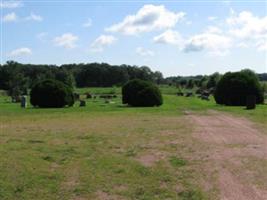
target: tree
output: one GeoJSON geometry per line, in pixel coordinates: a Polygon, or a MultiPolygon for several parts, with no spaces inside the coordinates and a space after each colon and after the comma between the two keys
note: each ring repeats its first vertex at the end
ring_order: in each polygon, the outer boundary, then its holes
{"type": "Polygon", "coordinates": [[[0,84],[2,88],[3,89],[8,90],[8,95],[9,95],[14,98],[27,93],[28,83],[28,78],[24,76],[24,75],[21,69],[22,65],[18,63],[13,61],[9,61],[2,67],[1,68],[0,76],[1,78],[0,84]]]}
{"type": "Polygon", "coordinates": [[[82,63],[78,64],[67,64],[59,66],[55,65],[41,65],[23,64],[12,61],[9,61],[5,64],[0,66],[0,89],[8,90],[10,89],[9,82],[12,78],[14,73],[16,74],[20,73],[24,77],[27,79],[27,87],[32,87],[36,83],[48,79],[52,79],[61,81],[70,86],[85,87],[104,87],[121,86],[130,80],[137,78],[144,80],[152,81],[156,83],[161,83],[163,80],[163,75],[159,72],[152,72],[150,68],[145,66],[140,67],[127,65],[110,65],[106,63],[92,63],[86,64],[82,63]]]}
{"type": "Polygon", "coordinates": [[[125,84],[122,89],[122,94],[123,98],[122,99],[124,104],[126,104],[137,107],[140,106],[140,107],[145,106],[158,106],[162,105],[163,102],[162,97],[160,90],[156,86],[149,82],[140,80],[138,79],[134,79],[125,84]]]}
{"type": "Polygon", "coordinates": [[[203,89],[206,88],[207,84],[208,78],[209,77],[205,76],[200,79],[198,87],[203,88],[203,89]]]}
{"type": "Polygon", "coordinates": [[[62,82],[67,85],[71,87],[72,88],[74,87],[74,83],[75,81],[73,76],[74,75],[70,73],[70,72],[63,68],[60,68],[60,69],[56,71],[55,75],[55,79],[62,82]]]}
{"type": "Polygon", "coordinates": [[[158,71],[157,71],[153,73],[153,82],[159,85],[160,83],[161,85],[164,81],[164,79],[162,73],[158,71]]]}
{"type": "Polygon", "coordinates": [[[182,79],[179,81],[179,85],[182,87],[185,87],[187,84],[187,80],[186,79],[182,79]]]}
{"type": "Polygon", "coordinates": [[[186,87],[189,89],[192,89],[193,88],[195,84],[193,79],[189,79],[191,80],[188,80],[186,87]]]}
{"type": "Polygon", "coordinates": [[[219,81],[221,77],[219,73],[217,72],[213,74],[209,77],[207,84],[207,89],[216,88],[217,84],[219,81]]]}
{"type": "Polygon", "coordinates": [[[40,82],[33,86],[33,87],[30,94],[30,100],[31,104],[35,107],[48,108],[59,108],[67,106],[72,106],[74,103],[74,97],[73,92],[71,87],[59,81],[53,80],[45,80],[40,82]]]}
{"type": "Polygon", "coordinates": [[[231,72],[226,73],[221,79],[218,83],[214,96],[217,103],[220,104],[236,106],[242,106],[246,105],[246,98],[251,95],[256,97],[256,103],[258,104],[263,103],[264,99],[263,96],[263,92],[258,79],[254,72],[246,70],[244,70],[244,71],[231,73],[231,72]]]}

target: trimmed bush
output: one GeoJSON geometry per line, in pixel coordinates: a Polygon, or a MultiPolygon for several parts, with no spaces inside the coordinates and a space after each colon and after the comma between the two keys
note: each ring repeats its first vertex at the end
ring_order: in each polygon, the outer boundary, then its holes
{"type": "Polygon", "coordinates": [[[251,95],[256,97],[256,104],[260,104],[264,101],[262,89],[261,89],[259,81],[256,75],[252,71],[248,70],[244,70],[240,72],[235,72],[233,73],[229,72],[224,75],[218,83],[214,96],[217,104],[220,104],[232,106],[245,106],[246,104],[246,100],[247,96],[251,96],[251,95]]]}
{"type": "Polygon", "coordinates": [[[249,95],[251,96],[247,96],[246,101],[246,107],[248,110],[251,109],[255,109],[256,107],[256,97],[253,95],[249,95]]]}
{"type": "Polygon", "coordinates": [[[40,82],[33,86],[33,87],[30,94],[31,99],[30,100],[31,104],[35,107],[48,108],[59,108],[67,106],[72,106],[74,103],[74,97],[72,89],[68,86],[61,82],[53,80],[45,80],[40,82]]]}
{"type": "Polygon", "coordinates": [[[134,79],[125,84],[122,89],[122,99],[124,104],[126,104],[137,107],[147,107],[158,106],[162,105],[163,102],[162,97],[160,90],[156,86],[149,82],[140,80],[138,79],[134,79]]]}

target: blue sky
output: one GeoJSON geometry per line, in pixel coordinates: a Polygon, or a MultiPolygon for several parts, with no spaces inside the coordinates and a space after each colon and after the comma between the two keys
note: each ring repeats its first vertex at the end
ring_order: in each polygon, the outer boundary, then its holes
{"type": "Polygon", "coordinates": [[[142,66],[147,65],[153,70],[160,70],[165,76],[180,75],[209,74],[216,72],[236,71],[245,68],[250,68],[258,72],[267,72],[267,1],[261,1],[88,1],[48,1],[25,1],[1,1],[1,31],[2,35],[1,46],[1,63],[12,60],[24,63],[47,64],[57,64],[99,62],[106,62],[112,64],[126,64],[142,66]]]}

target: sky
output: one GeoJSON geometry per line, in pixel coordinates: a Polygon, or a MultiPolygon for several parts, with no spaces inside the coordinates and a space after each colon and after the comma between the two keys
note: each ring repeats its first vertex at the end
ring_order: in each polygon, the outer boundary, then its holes
{"type": "Polygon", "coordinates": [[[1,0],[1,65],[10,59],[21,63],[44,64],[58,64],[104,62],[111,64],[125,64],[141,66],[148,66],[154,71],[161,71],[165,77],[170,76],[185,75],[210,74],[217,72],[237,71],[245,68],[249,68],[259,73],[267,72],[267,1],[237,1],[213,1],[209,0],[203,1],[190,0],[184,1],[180,0],[154,1],[112,0],[108,1],[70,0],[37,0],[5,1],[1,0]]]}

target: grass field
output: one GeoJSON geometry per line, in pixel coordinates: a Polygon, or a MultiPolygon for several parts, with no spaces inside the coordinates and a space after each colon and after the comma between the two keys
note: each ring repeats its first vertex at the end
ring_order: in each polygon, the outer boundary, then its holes
{"type": "MultiPolygon", "coordinates": [[[[175,199],[187,200],[218,199],[218,190],[216,186],[212,184],[217,175],[207,177],[202,172],[204,167],[202,159],[196,156],[198,151],[205,150],[206,146],[192,137],[192,126],[184,117],[184,112],[189,111],[205,113],[209,110],[216,110],[228,112],[251,119],[264,128],[267,128],[267,105],[259,105],[256,110],[247,111],[242,107],[226,107],[216,105],[214,101],[203,101],[197,98],[176,97],[176,88],[164,87],[162,90],[164,94],[164,105],[160,107],[146,108],[134,108],[122,106],[120,97],[107,104],[102,99],[88,100],[86,107],[79,107],[77,102],[74,107],[61,109],[37,109],[30,107],[26,109],[21,109],[19,104],[10,103],[9,97],[0,96],[0,200],[15,199],[75,199],[79,200],[88,199],[175,199]],[[212,186],[207,188],[203,187],[203,180],[210,180],[212,186]]],[[[81,93],[88,91],[95,94],[108,93],[115,93],[120,94],[120,88],[92,88],[77,90],[81,93]]]]}

